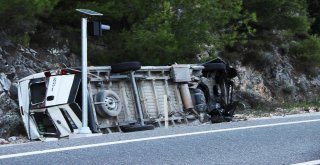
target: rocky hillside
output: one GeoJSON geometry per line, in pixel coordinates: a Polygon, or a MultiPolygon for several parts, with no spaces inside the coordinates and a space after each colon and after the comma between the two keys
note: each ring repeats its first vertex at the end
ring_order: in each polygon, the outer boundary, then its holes
{"type": "Polygon", "coordinates": [[[274,45],[273,45],[271,51],[263,51],[262,54],[272,60],[267,63],[260,66],[248,65],[244,62],[238,61],[234,63],[239,75],[236,79],[236,85],[235,99],[241,103],[247,109],[252,109],[251,114],[255,111],[262,111],[272,113],[278,113],[275,111],[285,111],[288,113],[296,109],[303,111],[308,111],[312,109],[315,111],[319,111],[320,100],[320,74],[319,70],[315,70],[316,74],[312,75],[299,71],[288,54],[283,55],[280,48],[274,45]]]}
{"type": "MultiPolygon", "coordinates": [[[[276,48],[271,52],[263,52],[273,59],[273,63],[262,69],[257,69],[250,65],[245,65],[239,61],[233,63],[238,72],[238,76],[235,80],[235,101],[238,101],[244,110],[251,110],[247,113],[254,113],[262,110],[265,112],[271,113],[278,109],[291,108],[295,106],[305,107],[304,102],[312,103],[313,102],[318,102],[320,91],[320,75],[310,77],[306,74],[297,72],[294,68],[287,56],[281,55],[276,48]]],[[[17,95],[17,81],[22,78],[29,75],[46,70],[59,68],[67,66],[79,66],[79,57],[69,52],[68,45],[63,45],[60,47],[51,47],[34,50],[30,47],[25,47],[18,44],[13,44],[8,40],[1,42],[0,49],[0,137],[7,138],[11,136],[25,135],[20,116],[17,95]]]]}

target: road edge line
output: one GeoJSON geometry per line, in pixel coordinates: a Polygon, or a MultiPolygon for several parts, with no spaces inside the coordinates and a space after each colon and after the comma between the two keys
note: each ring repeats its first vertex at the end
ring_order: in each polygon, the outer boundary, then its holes
{"type": "Polygon", "coordinates": [[[0,156],[0,160],[3,159],[13,158],[18,157],[26,156],[43,154],[50,153],[65,151],[80,149],[97,147],[104,146],[114,145],[119,144],[132,143],[136,142],[147,141],[163,139],[180,137],[187,136],[199,135],[212,133],[225,132],[240,130],[271,127],[284,125],[299,124],[304,123],[319,122],[320,120],[320,119],[316,119],[312,120],[308,120],[289,122],[282,123],[268,124],[251,126],[241,127],[223,129],[215,130],[202,131],[198,132],[185,133],[169,135],[159,136],[144,138],[133,139],[127,140],[108,142],[92,144],[83,145],[68,147],[59,148],[43,150],[34,151],[11,154],[3,155],[0,156]]]}
{"type": "Polygon", "coordinates": [[[311,161],[305,162],[294,164],[291,165],[319,165],[320,164],[320,160],[315,160],[311,161]]]}

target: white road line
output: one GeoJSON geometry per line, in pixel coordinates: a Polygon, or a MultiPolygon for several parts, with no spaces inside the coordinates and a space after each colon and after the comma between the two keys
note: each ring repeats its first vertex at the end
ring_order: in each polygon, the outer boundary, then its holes
{"type": "Polygon", "coordinates": [[[295,164],[291,164],[294,165],[319,165],[320,164],[320,160],[314,160],[312,161],[306,162],[295,164]]]}
{"type": "Polygon", "coordinates": [[[97,147],[104,146],[120,144],[131,143],[144,141],[148,141],[155,140],[171,138],[187,136],[197,135],[213,133],[224,132],[239,130],[251,129],[258,128],[270,127],[286,125],[297,124],[315,122],[319,122],[320,120],[320,119],[317,119],[313,120],[309,120],[290,122],[271,124],[259,125],[243,127],[232,128],[216,130],[203,131],[199,132],[186,133],[170,135],[152,137],[135,139],[126,140],[110,142],[101,143],[84,145],[68,147],[52,149],[43,150],[27,152],[13,154],[1,155],[0,158],[1,159],[13,158],[18,157],[36,155],[41,154],[52,153],[57,152],[74,150],[81,149],[97,147]]]}

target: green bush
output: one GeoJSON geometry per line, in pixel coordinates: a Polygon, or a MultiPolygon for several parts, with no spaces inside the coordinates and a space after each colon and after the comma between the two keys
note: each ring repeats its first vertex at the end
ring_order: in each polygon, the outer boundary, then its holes
{"type": "Polygon", "coordinates": [[[30,42],[30,36],[26,33],[24,34],[12,36],[10,36],[10,38],[14,43],[18,43],[25,47],[28,47],[30,42]]]}
{"type": "Polygon", "coordinates": [[[23,21],[32,20],[39,16],[43,17],[44,16],[48,15],[53,9],[58,2],[60,0],[8,0],[0,0],[0,13],[1,21],[23,21]]]}
{"type": "MultiPolygon", "coordinates": [[[[104,51],[91,51],[97,60],[93,60],[99,62],[103,60],[116,60],[112,62],[117,62],[125,60],[137,60],[141,61],[146,65],[151,65],[164,64],[176,62],[181,63],[192,62],[196,59],[196,55],[205,52],[222,52],[225,45],[232,44],[241,37],[245,36],[247,31],[251,30],[247,23],[254,16],[241,13],[242,7],[242,0],[220,0],[216,1],[206,0],[183,1],[179,0],[163,0],[159,1],[153,0],[131,0],[130,2],[113,0],[103,1],[92,0],[83,2],[77,1],[60,1],[52,14],[52,23],[78,28],[79,19],[79,15],[75,14],[74,8],[88,8],[102,13],[105,15],[99,18],[102,22],[111,25],[111,31],[105,32],[102,40],[107,46],[104,51]],[[241,27],[244,30],[240,32],[236,30],[241,27]],[[113,57],[104,57],[112,54],[113,57]]],[[[214,53],[209,54],[214,56],[214,53]]]]}
{"type": "Polygon", "coordinates": [[[255,24],[259,30],[289,30],[295,33],[305,32],[309,30],[310,26],[310,21],[308,18],[307,5],[307,1],[295,0],[244,0],[244,8],[250,12],[256,13],[257,19],[257,23],[255,24]]]}
{"type": "Polygon", "coordinates": [[[304,107],[302,108],[315,107],[320,107],[320,103],[319,98],[315,98],[314,100],[308,101],[299,101],[291,102],[287,102],[282,105],[282,107],[287,108],[293,108],[302,107],[300,108],[304,107]]]}
{"type": "Polygon", "coordinates": [[[317,36],[311,36],[308,38],[303,40],[293,41],[290,44],[290,54],[294,55],[295,61],[298,67],[299,65],[298,69],[311,73],[313,72],[315,68],[320,67],[320,38],[317,36]]]}

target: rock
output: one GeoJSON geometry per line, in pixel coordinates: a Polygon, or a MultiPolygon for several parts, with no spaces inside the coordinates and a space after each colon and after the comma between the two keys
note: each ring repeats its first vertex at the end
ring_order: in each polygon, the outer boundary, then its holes
{"type": "Polygon", "coordinates": [[[13,142],[17,140],[17,137],[16,136],[12,136],[8,138],[9,143],[10,142],[13,142]]]}
{"type": "Polygon", "coordinates": [[[8,66],[9,66],[6,60],[4,59],[0,59],[0,72],[6,72],[8,70],[8,66]]]}
{"type": "Polygon", "coordinates": [[[35,72],[35,71],[31,69],[26,67],[27,66],[22,65],[18,65],[17,67],[16,65],[16,69],[17,77],[20,78],[20,79],[30,75],[37,72],[35,72]]]}
{"type": "Polygon", "coordinates": [[[61,51],[60,49],[53,48],[49,48],[51,49],[48,49],[48,52],[53,55],[57,56],[60,55],[61,51]]]}
{"type": "Polygon", "coordinates": [[[316,86],[320,86],[320,75],[316,76],[318,77],[315,77],[310,81],[312,85],[316,86]]]}
{"type": "Polygon", "coordinates": [[[301,91],[307,91],[307,90],[309,86],[309,81],[307,79],[305,74],[301,74],[303,75],[300,75],[298,79],[296,85],[297,83],[298,88],[299,87],[301,91]]]}
{"type": "Polygon", "coordinates": [[[18,109],[18,104],[12,99],[11,99],[9,95],[5,93],[1,93],[3,94],[0,94],[0,109],[5,110],[5,112],[9,112],[9,111],[14,109],[18,109]]]}
{"type": "Polygon", "coordinates": [[[12,136],[16,139],[12,141],[9,142],[12,144],[19,144],[28,142],[31,141],[24,136],[20,136],[22,135],[18,136],[12,136]]]}
{"type": "Polygon", "coordinates": [[[20,135],[18,136],[13,136],[9,137],[6,141],[6,139],[0,138],[0,145],[7,144],[18,144],[25,143],[30,141],[31,140],[27,139],[27,137],[20,135]]]}
{"type": "Polygon", "coordinates": [[[18,112],[11,111],[6,113],[4,113],[6,114],[2,116],[1,119],[4,123],[4,124],[15,127],[19,125],[20,123],[20,114],[16,113],[18,112]]]}
{"type": "Polygon", "coordinates": [[[316,107],[310,107],[308,108],[309,112],[319,112],[319,109],[316,107]]]}
{"type": "Polygon", "coordinates": [[[12,133],[21,131],[22,130],[18,127],[21,127],[21,119],[18,106],[16,102],[10,98],[9,94],[5,93],[2,93],[0,96],[0,137],[5,137],[11,134],[12,133]]]}
{"type": "Polygon", "coordinates": [[[238,78],[235,79],[235,97],[234,101],[244,101],[248,103],[255,109],[261,107],[261,104],[264,107],[281,104],[286,103],[301,101],[307,102],[318,101],[315,99],[320,98],[320,75],[314,76],[316,77],[311,77],[303,73],[297,71],[292,64],[292,59],[288,58],[291,56],[281,54],[279,46],[271,44],[272,50],[268,51],[264,51],[261,53],[268,57],[272,57],[269,65],[262,69],[256,68],[256,64],[250,64],[243,66],[241,61],[236,61],[235,65],[238,72],[238,78]]]}
{"type": "Polygon", "coordinates": [[[0,145],[5,144],[9,144],[9,142],[7,140],[0,138],[0,145]]]}
{"type": "Polygon", "coordinates": [[[38,52],[30,48],[26,50],[28,50],[28,54],[29,53],[34,56],[34,57],[38,55],[38,52]]]}
{"type": "Polygon", "coordinates": [[[0,37],[0,47],[4,47],[13,46],[13,45],[12,41],[8,38],[10,38],[7,34],[2,31],[1,30],[0,37]]]}
{"type": "Polygon", "coordinates": [[[11,98],[15,100],[18,99],[18,84],[16,83],[12,83],[12,84],[9,91],[10,95],[10,99],[11,98]]]}
{"type": "Polygon", "coordinates": [[[0,46],[4,46],[5,47],[9,46],[13,46],[13,43],[9,40],[5,40],[1,39],[0,42],[0,46]]]}
{"type": "Polygon", "coordinates": [[[20,134],[24,133],[24,129],[21,122],[22,122],[20,115],[21,114],[19,114],[13,110],[11,110],[11,111],[4,114],[5,115],[0,116],[0,137],[6,137],[15,134],[20,134]]]}
{"type": "Polygon", "coordinates": [[[8,79],[7,78],[5,74],[3,73],[1,73],[0,76],[0,93],[3,92],[8,92],[11,86],[11,81],[8,79]]]}
{"type": "Polygon", "coordinates": [[[243,102],[245,99],[246,103],[249,99],[249,103],[252,104],[261,102],[270,102],[272,99],[272,95],[270,89],[267,87],[263,78],[259,72],[255,71],[251,68],[238,65],[237,64],[236,68],[238,72],[238,79],[235,80],[235,90],[236,88],[235,95],[236,96],[235,101],[243,102]]]}

